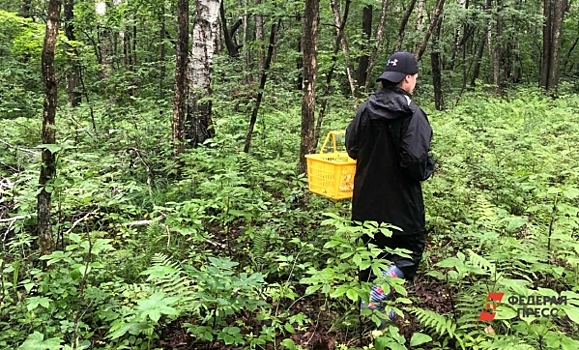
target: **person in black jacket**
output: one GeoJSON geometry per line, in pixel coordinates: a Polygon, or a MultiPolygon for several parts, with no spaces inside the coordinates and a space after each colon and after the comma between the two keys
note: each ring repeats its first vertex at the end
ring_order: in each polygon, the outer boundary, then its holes
{"type": "MultiPolygon", "coordinates": [[[[434,161],[429,155],[432,131],[425,112],[410,99],[418,76],[418,63],[414,56],[407,52],[396,52],[389,58],[384,71],[377,80],[383,85],[361,105],[346,131],[346,146],[349,156],[357,161],[352,202],[352,218],[354,222],[372,221],[394,225],[401,230],[392,230],[392,236],[388,237],[377,232],[372,239],[365,237],[365,243],[372,243],[381,248],[403,248],[411,251],[410,258],[384,252],[381,257],[393,262],[384,274],[409,280],[413,279],[425,248],[425,213],[421,186],[421,182],[429,178],[434,169],[434,161]]],[[[369,308],[390,296],[377,286],[371,289],[369,308]]],[[[369,281],[372,276],[369,269],[360,272],[360,281],[369,281]]]]}

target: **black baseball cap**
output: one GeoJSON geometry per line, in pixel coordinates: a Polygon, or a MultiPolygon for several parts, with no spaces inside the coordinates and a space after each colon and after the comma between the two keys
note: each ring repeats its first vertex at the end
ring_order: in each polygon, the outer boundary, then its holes
{"type": "Polygon", "coordinates": [[[380,76],[376,81],[386,80],[394,83],[398,83],[408,75],[412,75],[418,73],[418,63],[415,57],[411,53],[404,51],[396,52],[390,56],[386,64],[384,72],[380,76]]]}

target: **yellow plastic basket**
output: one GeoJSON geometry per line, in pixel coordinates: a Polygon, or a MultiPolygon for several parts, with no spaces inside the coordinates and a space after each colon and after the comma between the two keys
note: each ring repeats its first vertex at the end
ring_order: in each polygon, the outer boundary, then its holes
{"type": "Polygon", "coordinates": [[[336,200],[351,198],[353,191],[354,179],[356,167],[356,161],[350,158],[346,152],[338,152],[336,138],[336,136],[344,136],[344,131],[330,131],[326,137],[319,154],[314,154],[306,155],[307,163],[307,168],[308,186],[310,191],[319,195],[336,200]],[[330,139],[332,140],[333,153],[323,153],[330,139]]]}

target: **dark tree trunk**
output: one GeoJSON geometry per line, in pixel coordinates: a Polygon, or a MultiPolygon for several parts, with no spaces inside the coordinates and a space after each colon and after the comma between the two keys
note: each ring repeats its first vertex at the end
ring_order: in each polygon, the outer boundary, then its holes
{"type": "Polygon", "coordinates": [[[434,90],[435,100],[435,108],[440,111],[444,109],[444,102],[442,88],[442,78],[441,69],[440,50],[439,43],[440,33],[440,29],[442,21],[442,15],[433,29],[432,37],[431,60],[432,73],[434,90]]]}
{"type": "MultiPolygon", "coordinates": [[[[349,48],[346,36],[344,30],[345,27],[342,23],[342,21],[337,0],[330,0],[330,4],[334,15],[334,21],[336,29],[336,35],[340,40],[341,45],[343,51],[345,55],[345,60],[346,72],[350,88],[351,94],[354,98],[356,95],[356,87],[353,74],[353,69],[349,57],[349,48]]],[[[344,17],[348,16],[351,0],[346,0],[345,8],[344,13],[344,17]]]]}
{"type": "Polygon", "coordinates": [[[502,29],[502,23],[501,2],[500,0],[496,0],[497,4],[497,9],[495,15],[495,37],[494,41],[490,40],[489,43],[489,47],[493,63],[493,83],[495,87],[495,92],[499,94],[502,90],[503,82],[501,78],[501,72],[502,50],[501,48],[503,44],[501,41],[502,29]]]}
{"type": "Polygon", "coordinates": [[[402,48],[404,38],[406,29],[406,26],[414,8],[416,3],[416,0],[410,0],[410,3],[409,3],[401,22],[400,25],[398,33],[398,40],[395,49],[395,51],[400,51],[402,48]]]}
{"type": "MultiPolygon", "coordinates": [[[[371,5],[366,5],[363,10],[362,27],[362,31],[364,36],[364,40],[362,45],[360,49],[364,52],[367,48],[367,44],[370,40],[372,32],[372,15],[373,9],[371,5]]],[[[364,87],[367,78],[369,61],[369,57],[366,53],[360,57],[358,62],[357,83],[359,87],[364,87]]]]}
{"type": "Polygon", "coordinates": [[[438,19],[442,16],[445,0],[437,0],[437,1],[429,27],[421,44],[418,50],[415,54],[417,60],[420,60],[426,49],[428,42],[433,30],[434,26],[438,23],[438,19]]]}
{"type": "MultiPolygon", "coordinates": [[[[296,83],[297,90],[302,90],[303,86],[303,63],[304,61],[302,55],[302,46],[301,39],[303,38],[299,37],[297,41],[297,52],[296,65],[298,73],[298,75],[296,83]]],[[[297,21],[301,23],[301,16],[302,15],[298,14],[296,15],[297,21]]]]}
{"type": "Polygon", "coordinates": [[[559,65],[561,38],[562,25],[567,4],[567,0],[561,0],[557,1],[551,0],[543,0],[543,7],[544,15],[543,36],[542,57],[540,85],[547,91],[554,92],[557,88],[559,76],[559,65]]]}
{"type": "MultiPolygon", "coordinates": [[[[57,78],[55,72],[54,61],[60,17],[61,5],[61,0],[50,0],[48,6],[45,35],[41,58],[42,72],[45,84],[45,96],[43,110],[42,144],[56,144],[56,135],[55,120],[58,92],[57,78]]],[[[41,256],[52,253],[54,244],[53,242],[51,220],[51,191],[46,190],[47,185],[56,173],[56,164],[55,154],[45,147],[42,152],[42,162],[39,181],[40,191],[37,196],[38,236],[41,256]]]]}
{"type": "Polygon", "coordinates": [[[166,61],[165,63],[166,56],[166,52],[165,37],[166,33],[165,10],[165,4],[163,1],[160,6],[160,12],[159,16],[160,24],[159,38],[160,42],[160,47],[159,78],[159,96],[160,100],[164,100],[165,91],[164,84],[166,73],[166,61]]]}
{"type": "Polygon", "coordinates": [[[189,0],[178,0],[177,6],[178,14],[178,24],[176,50],[176,61],[174,91],[174,99],[172,129],[172,140],[174,147],[174,154],[177,156],[182,153],[185,140],[185,119],[187,96],[187,78],[188,56],[189,30],[189,0]]]}
{"type": "MultiPolygon", "coordinates": [[[[69,59],[70,69],[67,73],[67,93],[69,102],[72,107],[77,107],[81,101],[81,94],[78,90],[80,84],[79,79],[79,67],[76,60],[78,59],[78,54],[74,48],[70,47],[68,48],[69,54],[69,59]]],[[[65,25],[65,34],[69,42],[75,40],[74,29],[74,0],[66,0],[64,5],[65,25]]]]}
{"type": "MultiPolygon", "coordinates": [[[[258,67],[257,71],[258,76],[263,69],[265,64],[265,35],[264,22],[263,15],[259,12],[255,14],[255,30],[256,38],[258,45],[256,52],[258,63],[258,67]]],[[[263,0],[255,0],[255,5],[259,7],[263,0]]]]}
{"type": "Polygon", "coordinates": [[[551,32],[552,30],[552,19],[553,15],[552,10],[552,6],[553,0],[544,0],[543,2],[544,6],[543,9],[544,13],[543,34],[542,62],[541,65],[541,78],[540,85],[544,87],[548,91],[548,85],[549,73],[551,65],[551,52],[552,46],[551,42],[552,36],[551,32]]]}
{"type": "Polygon", "coordinates": [[[317,56],[317,43],[319,12],[319,0],[306,0],[304,12],[304,18],[302,32],[303,70],[303,89],[301,115],[302,119],[301,128],[301,136],[299,166],[299,172],[306,172],[306,160],[305,155],[315,152],[314,126],[315,110],[315,92],[316,78],[317,56]]]}
{"type": "MultiPolygon", "coordinates": [[[[476,57],[474,63],[473,72],[470,83],[471,88],[474,88],[476,85],[476,80],[478,79],[480,72],[480,67],[482,59],[484,53],[485,43],[488,32],[492,30],[491,25],[489,20],[486,26],[486,30],[482,36],[479,44],[477,47],[476,57]]],[[[486,0],[484,7],[484,12],[488,14],[491,10],[492,0],[486,0]]]]}
{"type": "Polygon", "coordinates": [[[381,13],[379,23],[376,30],[375,41],[369,61],[368,68],[368,72],[364,86],[367,90],[369,88],[371,77],[373,71],[377,56],[379,47],[380,47],[383,35],[386,15],[387,9],[387,4],[388,6],[387,0],[383,0],[382,5],[381,13]]]}
{"type": "Polygon", "coordinates": [[[263,98],[263,93],[265,86],[267,78],[267,72],[269,69],[272,60],[275,43],[275,36],[280,22],[281,24],[281,20],[276,24],[272,25],[270,34],[268,50],[263,70],[261,73],[260,83],[256,103],[252,112],[250,122],[246,136],[244,147],[244,152],[248,153],[251,145],[252,134],[256,121],[261,102],[263,98]]]}
{"type": "Polygon", "coordinates": [[[241,24],[240,20],[233,26],[231,30],[228,28],[226,15],[223,1],[221,3],[220,10],[221,22],[223,30],[225,43],[230,57],[239,57],[239,46],[234,42],[233,37],[234,33],[241,24]]]}
{"type": "MultiPolygon", "coordinates": [[[[133,33],[132,38],[132,56],[133,54],[132,63],[132,68],[131,66],[132,71],[135,71],[135,68],[137,64],[137,27],[136,23],[132,26],[133,33]]],[[[134,22],[137,22],[135,17],[134,22]]]]}

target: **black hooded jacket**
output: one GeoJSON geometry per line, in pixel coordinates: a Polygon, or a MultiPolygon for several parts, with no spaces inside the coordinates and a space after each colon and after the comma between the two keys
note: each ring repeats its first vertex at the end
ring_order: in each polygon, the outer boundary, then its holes
{"type": "MultiPolygon", "coordinates": [[[[400,88],[382,88],[375,93],[359,108],[355,117],[346,130],[346,146],[348,154],[357,161],[352,203],[352,220],[357,221],[373,221],[392,224],[402,229],[405,234],[425,234],[425,213],[421,186],[421,182],[430,177],[434,168],[434,161],[429,155],[432,131],[425,112],[410,100],[410,95],[400,88]]],[[[399,235],[403,232],[393,231],[393,235],[399,235]]]]}

